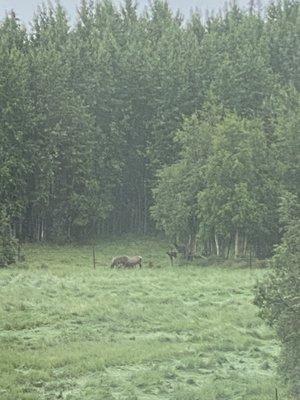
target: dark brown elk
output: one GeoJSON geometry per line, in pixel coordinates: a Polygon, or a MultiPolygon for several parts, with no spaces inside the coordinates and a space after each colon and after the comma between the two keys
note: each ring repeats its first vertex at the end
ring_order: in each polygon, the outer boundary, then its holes
{"type": "Polygon", "coordinates": [[[176,249],[186,260],[191,261],[193,260],[194,253],[195,251],[194,246],[195,248],[195,243],[192,242],[190,237],[188,244],[180,244],[174,243],[174,245],[176,249]]]}
{"type": "Polygon", "coordinates": [[[169,251],[166,253],[170,258],[171,264],[173,267],[173,259],[176,258],[177,258],[177,251],[169,251]]]}
{"type": "Polygon", "coordinates": [[[142,257],[138,256],[134,256],[134,257],[128,259],[125,265],[125,267],[129,267],[130,268],[135,266],[138,265],[139,265],[141,269],[142,265],[142,257]]]}
{"type": "Polygon", "coordinates": [[[174,245],[177,251],[181,254],[185,256],[186,252],[186,245],[184,244],[180,244],[174,243],[174,245]]]}
{"type": "Polygon", "coordinates": [[[188,250],[186,245],[184,244],[180,244],[174,243],[174,246],[179,254],[180,254],[186,259],[188,259],[188,250]]]}
{"type": "Polygon", "coordinates": [[[114,257],[112,260],[111,264],[111,268],[122,266],[126,266],[127,261],[128,263],[129,257],[127,256],[120,256],[118,257],[114,257]]]}

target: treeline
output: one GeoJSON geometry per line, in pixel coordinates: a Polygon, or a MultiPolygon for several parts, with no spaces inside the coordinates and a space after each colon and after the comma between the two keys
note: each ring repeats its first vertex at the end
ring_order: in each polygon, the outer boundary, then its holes
{"type": "Polygon", "coordinates": [[[286,193],[297,193],[297,144],[299,120],[299,3],[291,0],[270,5],[263,15],[252,1],[248,10],[242,11],[233,3],[230,8],[205,19],[195,11],[187,22],[178,14],[173,14],[165,1],[154,0],[148,10],[140,14],[134,1],[126,0],[119,9],[109,0],[99,2],[81,1],[76,24],[71,25],[61,5],[41,7],[33,18],[31,28],[26,30],[13,11],[0,25],[0,200],[2,220],[9,221],[15,235],[22,240],[81,240],[106,234],[149,233],[155,229],[155,223],[175,241],[185,243],[205,254],[227,255],[233,247],[237,256],[252,249],[260,256],[267,256],[280,237],[279,205],[286,193]]]}

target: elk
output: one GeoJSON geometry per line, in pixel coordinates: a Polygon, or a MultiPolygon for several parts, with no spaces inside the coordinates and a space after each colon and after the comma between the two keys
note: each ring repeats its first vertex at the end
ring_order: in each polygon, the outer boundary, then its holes
{"type": "Polygon", "coordinates": [[[184,244],[180,244],[174,243],[174,246],[178,252],[179,253],[183,255],[184,256],[186,256],[187,246],[184,244]]]}
{"type": "Polygon", "coordinates": [[[171,264],[173,267],[173,259],[176,258],[177,258],[177,251],[169,251],[166,253],[170,258],[171,264]]]}
{"type": "Polygon", "coordinates": [[[119,267],[120,266],[126,266],[127,261],[128,263],[129,257],[127,256],[121,256],[117,257],[114,257],[112,260],[111,264],[111,268],[113,268],[117,266],[119,267]]]}
{"type": "Polygon", "coordinates": [[[135,266],[138,265],[139,265],[141,269],[142,265],[142,257],[138,256],[134,256],[134,257],[128,259],[124,266],[130,268],[135,266]]]}
{"type": "Polygon", "coordinates": [[[180,244],[174,243],[174,245],[178,253],[182,254],[185,259],[189,261],[192,261],[196,250],[196,242],[192,240],[191,235],[187,244],[180,244]]]}

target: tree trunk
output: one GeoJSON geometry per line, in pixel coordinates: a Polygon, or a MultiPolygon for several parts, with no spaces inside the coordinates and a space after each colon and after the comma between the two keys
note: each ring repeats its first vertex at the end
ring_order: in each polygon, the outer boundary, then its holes
{"type": "Polygon", "coordinates": [[[229,242],[228,243],[227,254],[226,259],[228,259],[230,254],[230,250],[232,242],[232,235],[230,235],[229,242]]]}
{"type": "Polygon", "coordinates": [[[209,255],[212,256],[210,255],[214,254],[214,249],[212,244],[212,240],[210,238],[209,241],[209,255]]]}
{"type": "Polygon", "coordinates": [[[186,248],[186,258],[190,261],[192,261],[196,252],[196,244],[197,246],[196,240],[196,236],[194,235],[190,235],[189,238],[186,248]]]}
{"type": "Polygon", "coordinates": [[[147,226],[147,212],[148,206],[147,191],[146,187],[145,178],[144,179],[144,183],[143,187],[144,195],[144,208],[143,212],[144,214],[143,216],[144,220],[143,227],[143,231],[144,235],[147,234],[148,227],[147,226]]]}
{"type": "Polygon", "coordinates": [[[237,228],[235,236],[235,258],[238,258],[239,256],[239,232],[237,228]]]}
{"type": "Polygon", "coordinates": [[[23,233],[22,219],[20,217],[19,219],[18,233],[18,237],[20,241],[21,240],[23,233]]]}
{"type": "Polygon", "coordinates": [[[219,242],[217,234],[215,234],[215,241],[217,256],[220,256],[220,251],[219,242]]]}
{"type": "Polygon", "coordinates": [[[243,255],[246,256],[247,246],[247,237],[246,234],[244,238],[243,251],[243,255]]]}
{"type": "Polygon", "coordinates": [[[67,232],[68,241],[71,241],[71,223],[72,222],[68,221],[68,225],[67,232]]]}
{"type": "Polygon", "coordinates": [[[45,240],[44,239],[44,219],[42,219],[41,222],[41,241],[45,240]]]}
{"type": "Polygon", "coordinates": [[[40,239],[40,224],[39,217],[37,217],[36,224],[36,239],[39,243],[40,239]]]}

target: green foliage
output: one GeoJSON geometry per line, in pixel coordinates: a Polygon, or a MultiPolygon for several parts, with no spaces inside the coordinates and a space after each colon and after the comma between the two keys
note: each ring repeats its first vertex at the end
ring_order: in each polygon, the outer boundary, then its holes
{"type": "Polygon", "coordinates": [[[272,331],[256,314],[256,308],[251,302],[253,284],[266,273],[261,270],[238,269],[231,266],[204,268],[188,265],[171,267],[166,253],[168,243],[149,238],[143,240],[132,237],[113,241],[100,241],[96,246],[97,269],[92,268],[92,246],[68,246],[26,245],[26,251],[29,268],[25,270],[16,267],[0,270],[0,327],[1,331],[0,352],[0,400],[55,398],[96,400],[116,399],[199,399],[212,400],[228,398],[232,400],[274,400],[274,387],[278,387],[279,397],[288,399],[284,385],[277,379],[275,363],[279,348],[272,331]],[[125,270],[108,268],[112,257],[124,253],[129,255],[142,254],[145,266],[141,269],[125,270]],[[146,267],[149,261],[153,262],[153,268],[146,267]]]}
{"type": "Polygon", "coordinates": [[[270,66],[263,20],[257,15],[246,15],[234,9],[228,13],[224,19],[217,24],[217,39],[213,38],[214,42],[222,51],[219,56],[219,65],[214,67],[215,71],[215,75],[211,84],[212,90],[226,108],[248,118],[260,116],[263,104],[266,99],[275,94],[276,86],[276,75],[272,74],[270,66]]]}
{"type": "Polygon", "coordinates": [[[12,233],[10,223],[8,218],[4,209],[0,209],[0,267],[4,267],[17,261],[18,247],[18,242],[12,233]]]}
{"type": "Polygon", "coordinates": [[[18,216],[23,210],[26,200],[25,188],[26,184],[26,177],[30,169],[30,163],[28,159],[29,147],[28,143],[30,135],[32,111],[30,93],[28,85],[29,73],[29,66],[26,54],[28,44],[26,33],[12,16],[5,19],[0,25],[0,139],[0,201],[1,207],[5,207],[8,216],[18,216]]]}
{"type": "Polygon", "coordinates": [[[194,240],[197,233],[204,241],[201,246],[213,249],[217,240],[221,254],[239,229],[241,248],[251,242],[260,258],[269,255],[273,243],[278,242],[278,189],[282,186],[293,193],[297,191],[297,137],[299,122],[297,82],[298,70],[298,3],[291,0],[270,5],[265,19],[252,4],[249,11],[242,11],[234,4],[217,17],[210,16],[205,23],[197,11],[185,24],[179,14],[174,15],[166,1],[154,0],[144,14],[138,14],[136,2],[128,0],[119,8],[110,0],[99,2],[81,1],[77,23],[71,26],[62,5],[49,3],[40,7],[32,21],[32,29],[27,32],[13,12],[0,24],[0,202],[6,209],[11,223],[20,238],[36,241],[52,240],[61,241],[83,240],[104,234],[131,232],[147,233],[154,229],[149,209],[169,236],[194,240]],[[153,192],[153,187],[167,179],[171,181],[153,192]],[[167,189],[176,194],[170,199],[167,189]],[[244,147],[239,149],[238,141],[242,141],[244,147]]]}
{"type": "Polygon", "coordinates": [[[185,239],[189,234],[197,232],[197,219],[195,207],[195,201],[196,191],[191,189],[194,187],[194,177],[189,175],[188,167],[182,163],[165,168],[158,177],[159,181],[158,187],[153,192],[156,205],[152,207],[152,214],[154,218],[158,223],[158,227],[162,228],[167,235],[175,240],[178,239],[185,239]]]}
{"type": "Polygon", "coordinates": [[[296,0],[285,1],[287,0],[273,3],[268,7],[267,14],[266,33],[267,41],[270,57],[270,64],[274,72],[278,74],[281,80],[286,84],[293,84],[299,91],[299,71],[300,48],[299,41],[300,27],[299,20],[300,16],[299,9],[299,2],[296,0]]]}
{"type": "Polygon", "coordinates": [[[277,164],[269,147],[260,121],[242,119],[231,113],[226,113],[221,109],[216,109],[212,106],[205,112],[186,120],[181,131],[177,132],[177,139],[182,147],[180,163],[165,168],[159,175],[157,187],[154,191],[155,204],[152,209],[153,216],[169,237],[175,237],[176,233],[183,238],[198,235],[202,249],[209,247],[208,242],[218,241],[217,253],[224,254],[225,247],[231,245],[231,240],[237,232],[244,237],[244,249],[247,243],[256,248],[257,255],[269,253],[278,238],[274,226],[278,225],[277,211],[280,193],[280,175],[277,164]]]}
{"type": "Polygon", "coordinates": [[[299,204],[296,197],[289,194],[283,199],[281,207],[281,214],[286,227],[282,243],[277,247],[276,252],[272,260],[272,271],[263,282],[258,285],[255,302],[261,309],[260,314],[269,324],[275,328],[282,345],[280,364],[280,371],[285,377],[292,391],[297,398],[300,393],[299,380],[299,342],[300,338],[299,333],[300,307],[299,297],[300,283],[300,275],[299,271],[300,259],[300,235],[299,204]]]}

